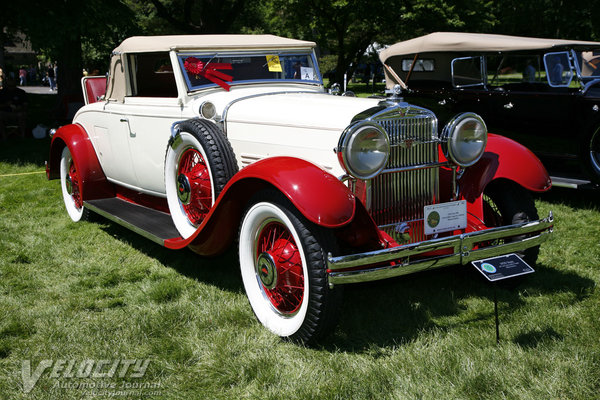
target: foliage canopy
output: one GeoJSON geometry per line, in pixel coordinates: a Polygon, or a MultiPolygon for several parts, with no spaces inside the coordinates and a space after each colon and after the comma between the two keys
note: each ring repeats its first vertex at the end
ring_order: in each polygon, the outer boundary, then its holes
{"type": "Polygon", "coordinates": [[[511,0],[501,2],[492,0],[404,0],[396,2],[381,0],[265,0],[258,2],[242,0],[88,0],[84,2],[73,0],[59,0],[52,2],[35,1],[26,8],[20,7],[15,2],[5,5],[0,21],[4,28],[26,32],[34,47],[58,62],[62,69],[59,76],[61,90],[73,93],[78,89],[78,80],[84,63],[90,69],[105,70],[110,50],[126,37],[137,34],[270,33],[318,42],[322,55],[328,55],[328,64],[334,63],[334,80],[341,81],[344,71],[352,75],[371,43],[388,44],[436,31],[489,32],[529,36],[590,40],[600,40],[600,30],[592,18],[600,12],[600,3],[575,0],[565,7],[562,0],[540,0],[524,3],[511,0]]]}

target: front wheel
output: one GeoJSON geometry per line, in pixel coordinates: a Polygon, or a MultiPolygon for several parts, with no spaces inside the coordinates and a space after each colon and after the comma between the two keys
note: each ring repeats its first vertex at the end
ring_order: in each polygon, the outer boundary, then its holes
{"type": "Polygon", "coordinates": [[[329,289],[326,268],[326,253],[333,245],[333,240],[327,232],[309,222],[301,215],[281,195],[269,193],[252,202],[243,219],[239,235],[239,259],[243,284],[251,306],[258,320],[268,329],[281,337],[305,343],[311,342],[329,333],[335,327],[338,305],[342,297],[339,288],[329,289]]]}
{"type": "Polygon", "coordinates": [[[89,210],[84,207],[82,197],[82,183],[75,163],[69,149],[66,145],[61,153],[60,168],[60,180],[64,204],[70,218],[76,222],[89,219],[89,210]]]}
{"type": "MultiPolygon", "coordinates": [[[[487,227],[495,227],[531,221],[539,219],[536,207],[533,199],[527,191],[517,184],[509,181],[500,181],[491,183],[485,190],[483,195],[484,215],[484,221],[487,227]]],[[[535,265],[539,252],[539,246],[535,246],[527,249],[518,254],[530,265],[535,265]]],[[[522,240],[525,236],[519,236],[511,239],[514,241],[522,240]]]]}

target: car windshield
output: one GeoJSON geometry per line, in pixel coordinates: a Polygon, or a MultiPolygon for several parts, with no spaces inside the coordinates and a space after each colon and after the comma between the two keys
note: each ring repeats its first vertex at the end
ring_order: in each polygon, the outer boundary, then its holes
{"type": "Polygon", "coordinates": [[[271,82],[294,81],[315,84],[322,84],[321,76],[311,53],[288,53],[275,52],[271,53],[240,53],[232,54],[214,53],[210,54],[204,53],[179,53],[178,58],[189,91],[217,85],[228,90],[231,85],[252,82],[271,82]]]}

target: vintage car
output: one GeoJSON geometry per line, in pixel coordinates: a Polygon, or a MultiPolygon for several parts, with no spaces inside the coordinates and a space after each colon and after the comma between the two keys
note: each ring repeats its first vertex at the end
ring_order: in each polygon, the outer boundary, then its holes
{"type": "Polygon", "coordinates": [[[384,279],[447,265],[461,265],[495,256],[518,253],[534,264],[540,246],[554,227],[552,214],[540,220],[530,193],[548,191],[552,182],[539,160],[520,143],[488,133],[483,119],[473,113],[461,113],[442,128],[432,111],[407,104],[398,96],[386,100],[336,96],[325,92],[314,51],[315,43],[266,35],[144,36],[129,38],[113,51],[108,78],[84,78],[83,88],[87,104],[77,112],[72,124],[58,128],[52,139],[47,172],[49,179],[60,179],[66,209],[73,222],[85,219],[93,212],[123,225],[169,249],[189,248],[205,257],[221,253],[235,243],[238,247],[241,278],[252,309],[262,325],[282,337],[304,342],[316,341],[335,326],[344,284],[384,279]]]}
{"type": "Polygon", "coordinates": [[[553,185],[586,180],[600,183],[600,42],[593,42],[534,38],[489,34],[438,32],[394,44],[380,53],[380,60],[384,63],[388,90],[398,83],[404,84],[406,88],[403,93],[407,100],[434,111],[442,123],[460,111],[476,112],[483,117],[490,131],[503,134],[533,150],[553,176],[553,185]],[[555,179],[555,177],[576,179],[555,179]]]}

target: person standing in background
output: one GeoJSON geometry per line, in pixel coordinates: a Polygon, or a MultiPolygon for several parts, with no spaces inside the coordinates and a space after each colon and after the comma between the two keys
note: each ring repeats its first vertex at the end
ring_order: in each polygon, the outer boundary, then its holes
{"type": "Polygon", "coordinates": [[[50,87],[50,91],[54,91],[56,89],[55,72],[54,68],[52,64],[50,64],[47,71],[47,76],[49,83],[50,87]]]}
{"type": "Polygon", "coordinates": [[[23,67],[19,69],[19,82],[20,86],[25,86],[27,83],[27,70],[23,67]]]}

